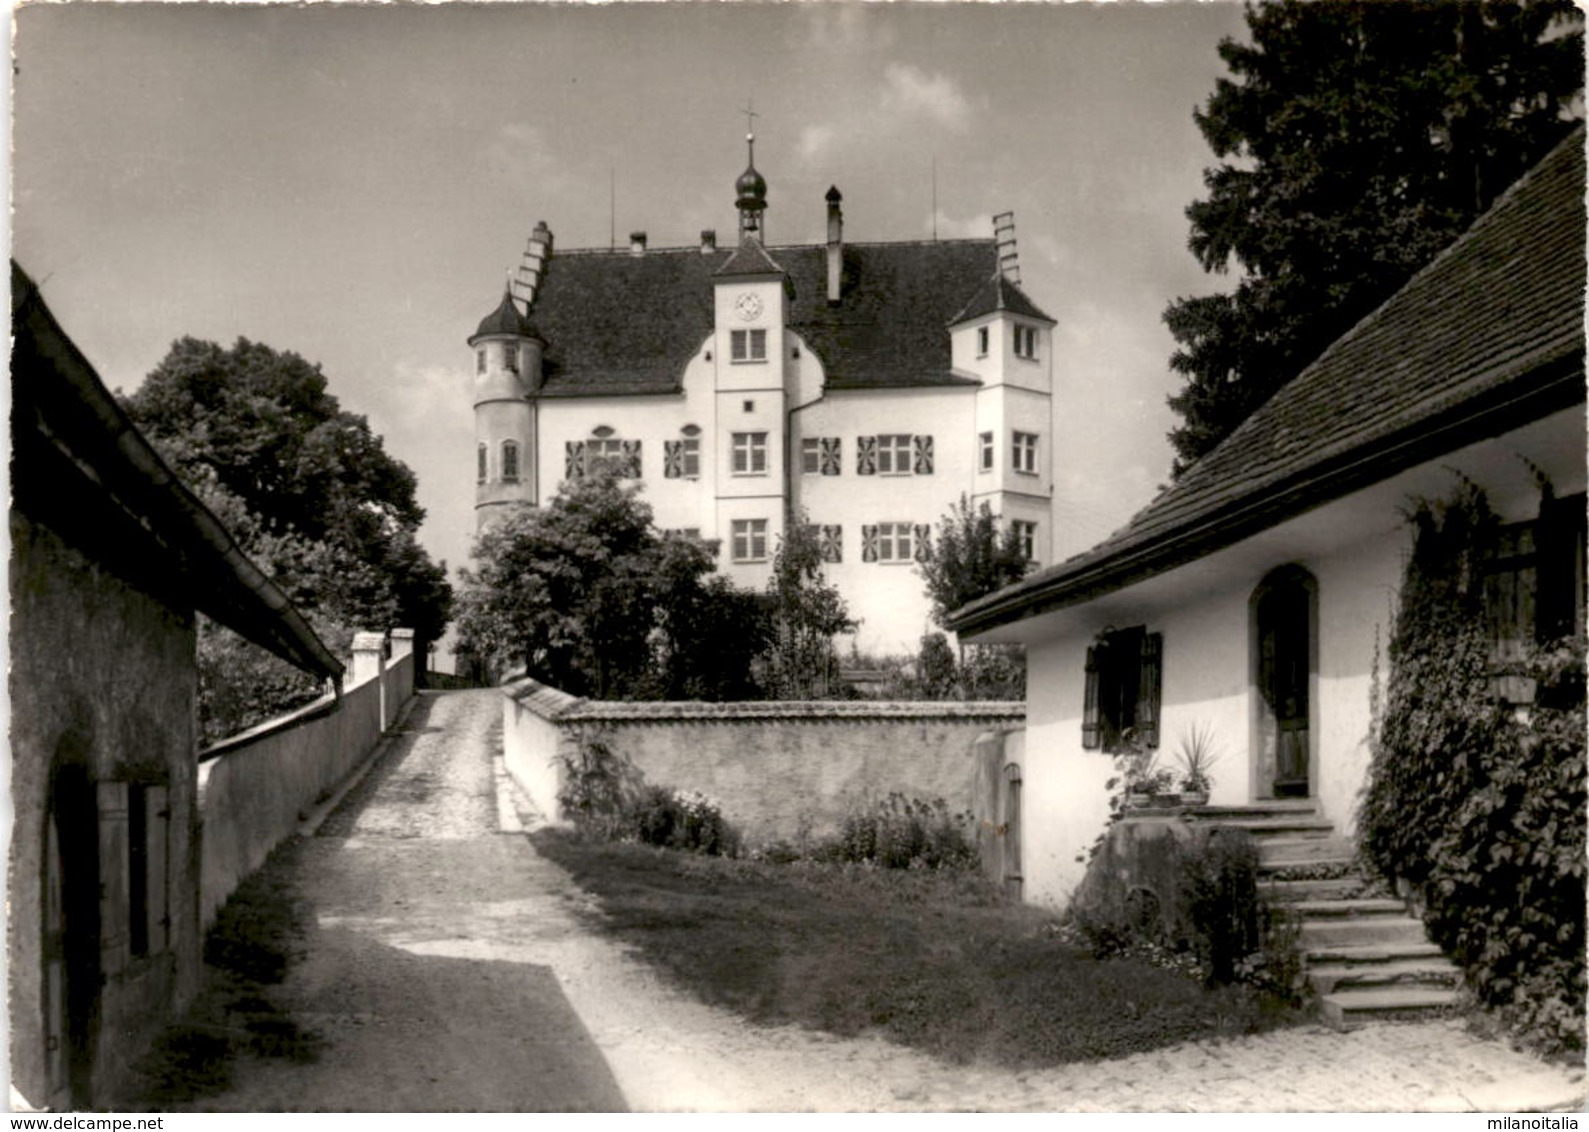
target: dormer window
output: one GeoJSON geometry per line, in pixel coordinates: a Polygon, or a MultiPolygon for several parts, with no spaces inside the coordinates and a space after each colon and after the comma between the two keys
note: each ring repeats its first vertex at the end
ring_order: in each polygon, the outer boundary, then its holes
{"type": "Polygon", "coordinates": [[[1037,331],[1036,327],[1016,325],[1015,330],[1015,353],[1017,357],[1029,360],[1035,360],[1037,356],[1037,331]]]}

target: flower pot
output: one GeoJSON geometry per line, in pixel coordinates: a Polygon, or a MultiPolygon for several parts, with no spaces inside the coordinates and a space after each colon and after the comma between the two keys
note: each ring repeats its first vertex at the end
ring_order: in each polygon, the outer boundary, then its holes
{"type": "Polygon", "coordinates": [[[1207,790],[1183,790],[1180,794],[1180,804],[1184,806],[1203,806],[1208,803],[1209,797],[1207,790]]]}
{"type": "Polygon", "coordinates": [[[1128,809],[1140,809],[1152,807],[1156,796],[1150,792],[1132,790],[1126,795],[1126,804],[1128,809]]]}

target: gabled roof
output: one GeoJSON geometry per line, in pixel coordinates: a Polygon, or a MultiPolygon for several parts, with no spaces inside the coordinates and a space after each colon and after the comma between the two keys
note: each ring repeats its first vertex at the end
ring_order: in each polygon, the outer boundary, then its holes
{"type": "Polygon", "coordinates": [[[713,274],[718,277],[764,275],[784,275],[784,270],[768,254],[758,240],[747,239],[729,255],[728,259],[713,274]]]}
{"type": "Polygon", "coordinates": [[[1469,230],[1390,299],[1330,347],[1117,533],[1091,550],[955,611],[950,626],[957,632],[972,633],[1092,599],[1184,564],[1325,503],[1483,438],[1509,430],[1584,401],[1584,290],[1585,286],[1584,133],[1580,127],[1498,200],[1469,230]]]}
{"type": "MultiPolygon", "coordinates": [[[[788,327],[802,337],[823,363],[829,389],[977,385],[975,380],[952,372],[948,323],[997,268],[996,249],[993,240],[845,244],[842,255],[842,302],[828,304],[825,246],[774,247],[768,253],[787,279],[791,293],[788,327]]],[[[546,344],[542,396],[557,397],[678,392],[684,368],[713,328],[713,277],[739,249],[704,253],[692,246],[685,249],[652,249],[639,256],[625,251],[560,251],[549,258],[531,312],[546,344]]]]}
{"type": "Polygon", "coordinates": [[[196,608],[303,670],[336,679],[344,669],[281,590],[247,558],[221,523],[169,469],[56,321],[33,282],[13,260],[11,267],[12,325],[12,503],[23,514],[48,527],[104,567],[173,608],[196,608]]]}
{"type": "Polygon", "coordinates": [[[1001,271],[997,271],[950,321],[951,325],[957,324],[995,312],[1006,312],[1044,321],[1052,325],[1055,321],[1042,311],[1001,271]]]}

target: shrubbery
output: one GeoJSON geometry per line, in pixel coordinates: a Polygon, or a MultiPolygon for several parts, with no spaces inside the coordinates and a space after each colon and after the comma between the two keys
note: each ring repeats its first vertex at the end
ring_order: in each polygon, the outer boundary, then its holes
{"type": "Polygon", "coordinates": [[[599,735],[587,736],[574,754],[563,756],[564,781],[558,792],[558,802],[571,822],[585,834],[605,840],[630,840],[661,847],[713,855],[733,855],[738,852],[739,837],[723,816],[717,803],[699,792],[678,790],[644,783],[643,775],[599,735]]]}
{"type": "Polygon", "coordinates": [[[823,855],[836,860],[867,864],[882,868],[971,869],[978,866],[979,859],[973,833],[974,819],[970,813],[951,813],[942,798],[929,801],[906,797],[898,792],[846,816],[837,839],[824,845],[823,855]]]}
{"type": "Polygon", "coordinates": [[[1430,935],[1462,965],[1477,996],[1542,1049],[1582,1049],[1584,1032],[1585,820],[1584,641],[1569,639],[1527,649],[1506,674],[1537,685],[1533,705],[1519,710],[1497,697],[1498,676],[1486,620],[1482,563],[1494,546],[1497,524],[1480,492],[1470,489],[1448,504],[1422,506],[1416,515],[1417,533],[1389,646],[1391,670],[1382,703],[1377,698],[1373,761],[1359,817],[1361,847],[1368,863],[1385,878],[1409,884],[1423,899],[1430,935]]]}

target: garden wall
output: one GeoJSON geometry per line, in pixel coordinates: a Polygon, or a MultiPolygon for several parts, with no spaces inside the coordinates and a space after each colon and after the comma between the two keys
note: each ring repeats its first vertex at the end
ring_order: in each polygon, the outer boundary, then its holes
{"type": "Polygon", "coordinates": [[[987,779],[973,748],[981,734],[1021,727],[1025,709],[1019,702],[856,702],[842,701],[717,703],[597,702],[575,698],[527,678],[504,684],[504,753],[508,770],[541,812],[553,820],[562,819],[556,799],[564,765],[558,755],[574,752],[585,738],[599,736],[652,784],[701,791],[718,802],[724,815],[752,843],[834,833],[850,808],[893,792],[924,799],[942,798],[954,812],[968,811],[988,820],[987,779]]]}
{"type": "Polygon", "coordinates": [[[384,732],[413,693],[414,679],[411,637],[393,633],[390,660],[384,659],[385,643],[380,634],[360,634],[356,637],[352,688],[207,748],[200,754],[199,791],[201,835],[200,906],[202,927],[208,929],[225,900],[299,824],[316,805],[326,799],[373,754],[384,732]]]}

